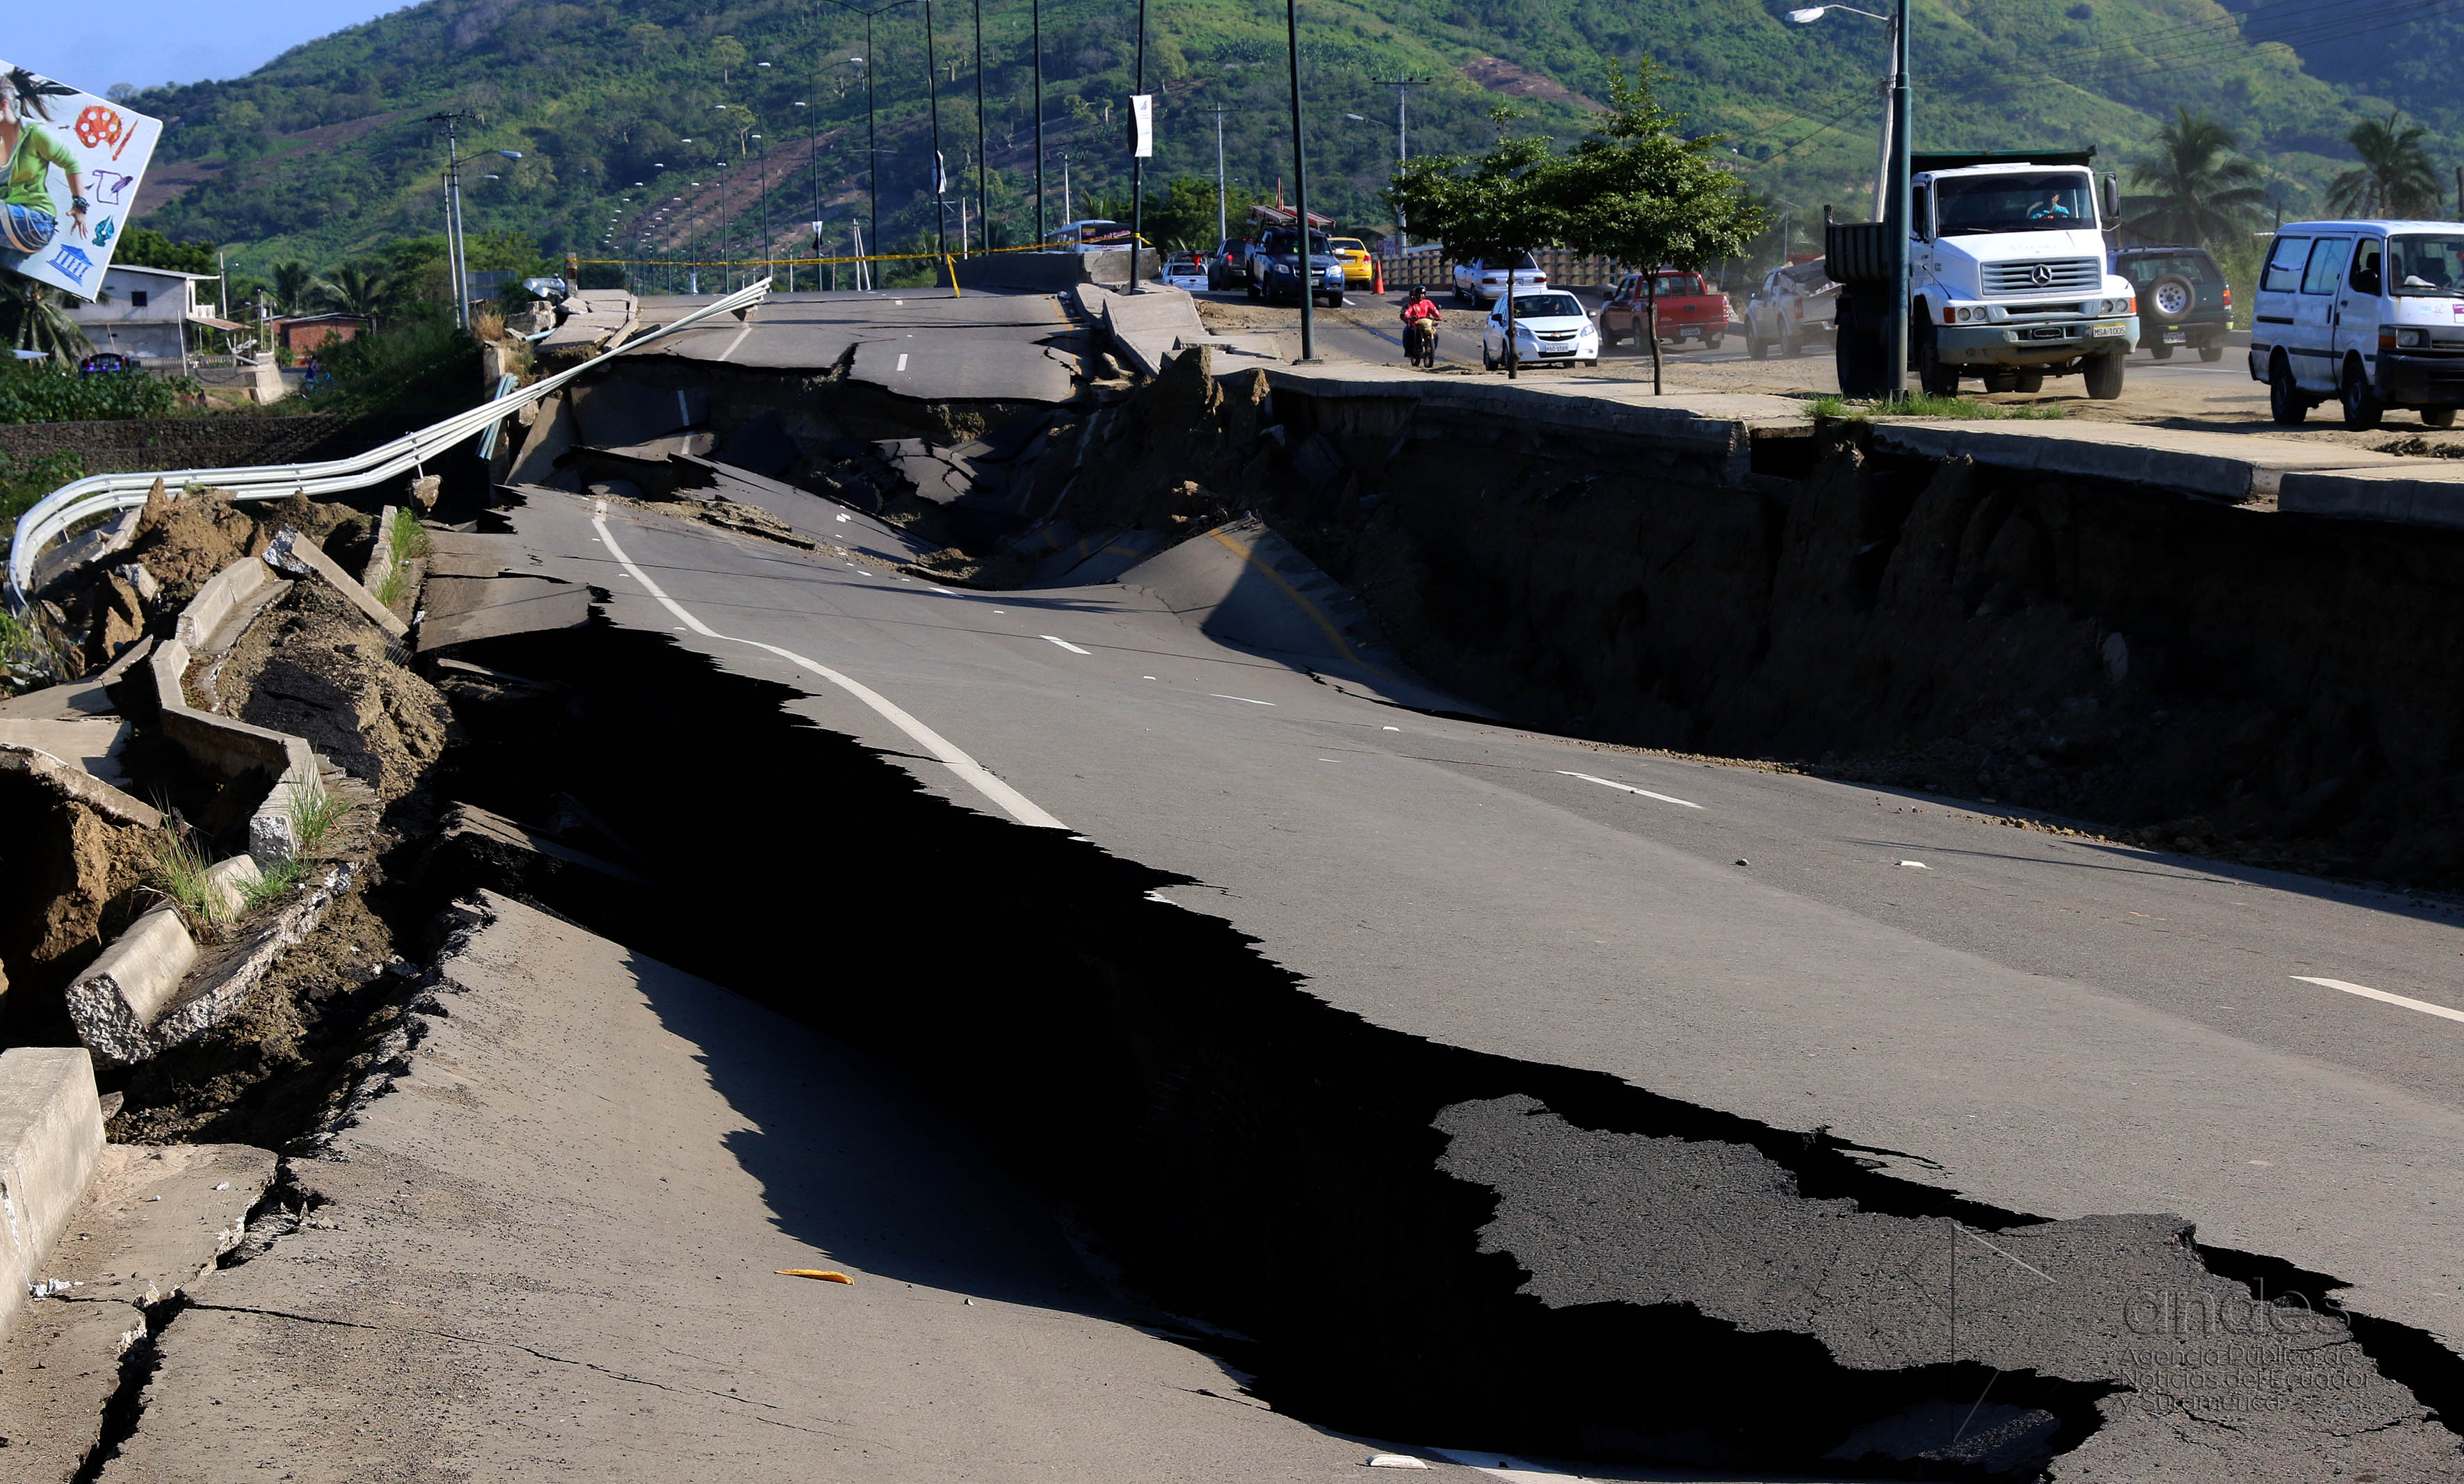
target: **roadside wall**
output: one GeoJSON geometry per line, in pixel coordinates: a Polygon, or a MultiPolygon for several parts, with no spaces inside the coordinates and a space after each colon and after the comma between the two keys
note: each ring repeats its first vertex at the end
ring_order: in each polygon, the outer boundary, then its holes
{"type": "Polygon", "coordinates": [[[79,454],[88,474],[195,468],[227,468],[313,461],[346,456],[381,439],[373,430],[363,436],[359,420],[329,413],[278,417],[233,416],[33,424],[0,426],[0,452],[17,464],[63,451],[79,454]]]}

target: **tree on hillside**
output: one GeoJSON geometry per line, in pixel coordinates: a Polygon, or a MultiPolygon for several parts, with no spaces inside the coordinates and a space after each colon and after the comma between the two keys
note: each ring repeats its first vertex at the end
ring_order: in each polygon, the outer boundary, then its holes
{"type": "MultiPolygon", "coordinates": [[[[1561,202],[1563,245],[1646,272],[1664,267],[1696,272],[1718,259],[1739,254],[1765,228],[1764,214],[1745,191],[1737,176],[1716,166],[1714,153],[1725,138],[1714,133],[1685,140],[1678,132],[1685,118],[1660,106],[1653,90],[1667,73],[1645,57],[1631,74],[1612,59],[1604,70],[1609,107],[1572,154],[1555,163],[1548,175],[1561,202]]],[[[1650,325],[1655,394],[1660,390],[1661,353],[1654,317],[1650,325]]],[[[1647,294],[1656,281],[1646,276],[1647,294]]]]}
{"type": "Polygon", "coordinates": [[[175,241],[157,229],[133,226],[125,231],[114,252],[114,263],[128,266],[146,266],[189,273],[211,273],[217,272],[215,242],[175,241]]]}
{"type": "Polygon", "coordinates": [[[92,343],[84,332],[67,314],[60,292],[26,279],[19,290],[0,301],[0,331],[17,350],[46,352],[55,362],[73,363],[93,351],[92,343]]]}
{"type": "MultiPolygon", "coordinates": [[[[1458,261],[1473,258],[1519,263],[1524,253],[1561,240],[1567,228],[1564,204],[1568,197],[1552,178],[1551,140],[1546,135],[1512,136],[1507,127],[1520,114],[1503,103],[1490,110],[1498,142],[1488,153],[1473,158],[1436,154],[1410,161],[1393,178],[1382,198],[1423,234],[1441,239],[1458,261]]],[[[1505,362],[1510,379],[1517,371],[1513,334],[1514,295],[1510,277],[1505,298],[1508,315],[1505,362]]]]}
{"type": "Polygon", "coordinates": [[[318,300],[331,310],[366,317],[374,327],[382,315],[390,313],[399,298],[394,281],[380,265],[372,263],[346,264],[315,286],[318,300]]]}
{"type": "Polygon", "coordinates": [[[2214,248],[2230,244],[2263,223],[2267,200],[2262,170],[2253,162],[2237,154],[2235,136],[2210,116],[2177,105],[2177,119],[2158,131],[2156,158],[2130,165],[2129,183],[2142,193],[2124,198],[2123,212],[2128,228],[2147,238],[2214,248]]]}
{"type": "Polygon", "coordinates": [[[2330,186],[2326,201],[2329,210],[2356,218],[2429,216],[2438,210],[2443,195],[2435,169],[2420,142],[2426,132],[2424,125],[2403,123],[2401,110],[2391,110],[2386,120],[2365,120],[2345,136],[2362,162],[2357,168],[2341,173],[2330,186]]]}
{"type": "Polygon", "coordinates": [[[273,294],[278,309],[285,314],[297,314],[308,301],[314,280],[310,269],[297,260],[286,260],[273,266],[273,294]]]}
{"type": "Polygon", "coordinates": [[[654,56],[664,41],[666,33],[665,29],[657,24],[645,21],[627,27],[626,34],[634,43],[643,58],[647,60],[654,56]]]}
{"type": "Polygon", "coordinates": [[[720,35],[713,38],[709,48],[709,60],[722,71],[722,83],[730,82],[732,71],[743,65],[749,55],[743,45],[733,35],[720,35]]]}

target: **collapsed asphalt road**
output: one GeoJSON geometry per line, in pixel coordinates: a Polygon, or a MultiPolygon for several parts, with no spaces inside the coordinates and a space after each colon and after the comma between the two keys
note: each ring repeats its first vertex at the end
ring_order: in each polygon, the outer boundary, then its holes
{"type": "MultiPolygon", "coordinates": [[[[1372,1068],[1424,1041],[1521,1070],[1407,1075],[1410,1097],[1371,1101],[1377,1126],[1445,1130],[1409,1162],[1488,1189],[1442,1226],[1510,1260],[1549,1310],[1616,1321],[1567,1355],[1647,1342],[1703,1383],[1556,1410],[1549,1445],[1569,1451],[1685,1456],[1676,1416],[1793,1353],[1785,1397],[1852,1396],[1768,1448],[1800,1462],[1849,1428],[1881,1457],[1982,1470],[2059,1451],[2057,1470],[2133,1475],[2189,1448],[2233,1477],[2330,1477],[2362,1455],[2430,1477],[2453,1464],[2453,1439],[2424,1409],[2456,1410],[2455,1088],[2440,1075],[2448,1023],[2334,985],[2436,985],[2456,935],[2441,917],[2358,893],[1995,827],[1929,799],[1598,750],[1393,709],[1207,637],[1137,590],[962,594],[829,554],[806,555],[543,495],[515,513],[509,558],[605,591],[617,626],[711,655],[723,671],[789,687],[789,710],[901,757],[925,787],[967,807],[1067,831],[1188,882],[1153,890],[1255,938],[1263,954],[1373,1033],[1372,1068]],[[2258,1356],[2196,1347],[2341,1306],[2352,1312],[2258,1356]],[[2010,1411],[1982,1443],[1940,1413],[1990,1389],[2010,1411]],[[1620,1084],[1645,1090],[1625,1112],[1568,1110],[1620,1084]],[[1794,1334],[1817,1348],[1771,1353],[1718,1336],[1794,1334]],[[1567,1249],[1602,1206],[1630,1213],[1567,1249]],[[2253,1311],[2253,1294],[2309,1307],[2253,1311]]],[[[1086,933],[1133,951],[1144,937],[1034,878],[1072,874],[980,845],[951,846],[877,884],[975,925],[995,899],[1037,906],[992,935],[1025,961],[1086,933]]],[[[631,648],[643,711],[599,721],[667,760],[743,750],[745,702],[679,706],[676,676],[631,648]]],[[[827,820],[847,765],[778,754],[735,773],[809,780],[811,834],[771,843],[777,913],[803,898],[799,862],[911,827],[858,811],[856,840],[833,840],[827,820]]],[[[1363,1401],[1355,1355],[1331,1379],[1285,1352],[1282,1385],[1305,1416],[1353,1410],[1423,1425],[1463,1406],[1461,1356],[1447,1356],[1416,1408],[1363,1401]]],[[[1168,1270],[1154,1287],[1252,1335],[1255,1304],[1186,1274],[1214,1244],[1131,1226],[1123,1249],[1168,1270]]],[[[738,964],[693,962],[687,944],[669,953],[797,1014],[871,1015],[738,964]]],[[[699,800],[668,841],[702,856],[770,810],[699,800]]],[[[870,1025],[876,1051],[920,1036],[958,1057],[981,1055],[967,1013],[870,1025]]],[[[1705,1457],[1760,1446],[1732,1406],[1705,1457]]],[[[1107,1044],[1118,989],[1067,1023],[1107,1044]]],[[[1154,994],[1217,950],[1154,959],[1154,994]]],[[[1499,1407],[1495,1425],[1527,1437],[1540,1408],[1499,1407]]],[[[1256,1214],[1236,1203],[1217,1241],[1239,1244],[1256,1214]]],[[[1309,1064],[1340,1080],[1343,1056],[1319,1050],[1309,1064]]],[[[1395,1139],[1368,1138],[1392,1180],[1395,1139]]],[[[1344,1039],[1308,1025],[1285,1045],[1344,1039]]],[[[1177,1134],[1150,1157],[1193,1159],[1177,1134]]]]}

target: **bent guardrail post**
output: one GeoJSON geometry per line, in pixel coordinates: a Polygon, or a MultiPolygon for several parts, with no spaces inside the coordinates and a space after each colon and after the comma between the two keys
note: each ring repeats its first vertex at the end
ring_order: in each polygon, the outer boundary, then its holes
{"type": "Polygon", "coordinates": [[[351,458],[314,464],[175,470],[90,476],[59,488],[26,512],[17,522],[0,598],[11,612],[22,612],[32,597],[34,564],[42,549],[82,521],[107,512],[137,507],[158,478],[172,488],[192,484],[214,487],[234,500],[273,499],[294,494],[321,495],[362,489],[415,468],[607,361],[726,314],[742,317],[766,297],[772,280],[765,278],[589,360],[351,458]]]}

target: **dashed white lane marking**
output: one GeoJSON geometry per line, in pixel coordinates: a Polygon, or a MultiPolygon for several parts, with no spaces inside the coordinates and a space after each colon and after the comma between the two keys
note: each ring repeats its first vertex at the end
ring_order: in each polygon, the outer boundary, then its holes
{"type": "Polygon", "coordinates": [[[900,353],[895,370],[902,373],[907,367],[909,357],[908,353],[900,353]]]}
{"type": "Polygon", "coordinates": [[[869,687],[799,653],[768,644],[728,636],[711,628],[667,594],[628,557],[613,536],[603,516],[593,516],[593,524],[609,552],[647,591],[692,630],[704,636],[755,647],[798,665],[851,695],[893,725],[977,791],[1021,823],[1032,827],[1063,829],[1067,826],[921,722],[869,687]]]}
{"type": "Polygon", "coordinates": [[[2459,1022],[2464,1022],[2464,1012],[2352,983],[2325,977],[2295,975],[2293,979],[2336,990],[2359,996],[2377,1000],[2459,1022]]]}
{"type": "Polygon", "coordinates": [[[749,335],[753,327],[752,321],[748,320],[717,359],[720,362],[727,361],[739,347],[743,341],[749,335]]]}
{"type": "Polygon", "coordinates": [[[1209,693],[1215,698],[1234,700],[1252,705],[1271,707],[1278,704],[1249,698],[1221,693],[1209,693]]]}
{"type": "Polygon", "coordinates": [[[1693,809],[1703,809],[1702,805],[1687,800],[1585,774],[1560,769],[1560,774],[1602,786],[1693,809]]]}
{"type": "Polygon", "coordinates": [[[1040,637],[1072,653],[1089,656],[1091,652],[1056,636],[1046,634],[1040,637]]]}

